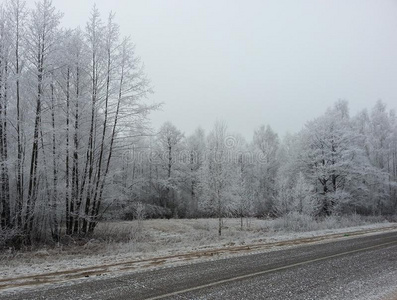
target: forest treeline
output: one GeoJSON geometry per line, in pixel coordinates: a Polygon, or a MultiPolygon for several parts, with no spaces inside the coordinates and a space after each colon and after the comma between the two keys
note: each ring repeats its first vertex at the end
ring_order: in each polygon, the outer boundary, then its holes
{"type": "Polygon", "coordinates": [[[302,130],[295,134],[288,134],[281,139],[269,126],[262,126],[254,132],[252,140],[247,141],[240,135],[229,132],[225,123],[217,122],[208,134],[198,128],[193,134],[186,136],[170,122],[166,122],[154,137],[143,138],[135,143],[120,172],[121,194],[116,198],[125,200],[117,210],[133,218],[139,203],[145,204],[148,216],[187,217],[219,217],[221,230],[221,218],[225,216],[238,217],[278,217],[296,213],[316,218],[342,214],[391,215],[397,212],[397,115],[379,100],[370,111],[364,110],[351,118],[347,101],[339,100],[322,115],[306,123],[302,130]]]}
{"type": "Polygon", "coordinates": [[[20,0],[10,0],[0,8],[0,245],[30,244],[37,241],[61,241],[64,236],[82,236],[92,233],[100,220],[120,218],[173,218],[218,217],[220,235],[223,217],[276,217],[296,213],[317,218],[333,215],[356,213],[366,215],[396,214],[397,205],[397,118],[380,100],[369,110],[350,117],[347,101],[338,101],[321,116],[308,122],[300,132],[281,137],[268,126],[262,126],[255,131],[251,140],[229,131],[225,122],[217,122],[208,134],[200,128],[188,136],[168,121],[156,132],[150,132],[146,116],[159,105],[145,103],[146,96],[152,91],[131,39],[122,37],[111,13],[104,22],[95,7],[84,29],[65,29],[60,27],[61,15],[48,0],[43,0],[29,8],[20,0]]]}

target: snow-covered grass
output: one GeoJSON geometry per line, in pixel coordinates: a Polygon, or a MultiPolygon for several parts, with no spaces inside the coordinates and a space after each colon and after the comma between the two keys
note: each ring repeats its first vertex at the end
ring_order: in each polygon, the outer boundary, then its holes
{"type": "Polygon", "coordinates": [[[102,223],[97,229],[93,237],[97,244],[103,245],[100,240],[107,241],[106,246],[113,251],[136,251],[141,252],[163,250],[167,248],[181,249],[213,244],[224,245],[245,244],[254,240],[285,234],[344,228],[387,222],[381,217],[363,217],[359,215],[354,215],[346,217],[328,217],[317,221],[308,216],[293,213],[281,218],[267,220],[252,218],[243,219],[243,225],[241,229],[241,220],[236,218],[223,219],[222,236],[218,237],[218,219],[174,219],[166,220],[162,219],[111,223],[102,223]]]}
{"type": "Polygon", "coordinates": [[[311,217],[307,215],[303,215],[296,212],[293,212],[281,218],[275,219],[271,221],[271,227],[275,232],[279,231],[286,232],[302,232],[322,230],[331,229],[346,228],[355,226],[359,226],[368,224],[381,223],[385,221],[384,217],[380,216],[370,216],[364,217],[360,215],[356,214],[348,216],[331,216],[323,218],[319,220],[315,220],[311,217]]]}
{"type": "Polygon", "coordinates": [[[83,267],[150,258],[158,256],[177,254],[186,252],[257,243],[265,243],[317,236],[329,234],[386,227],[392,225],[381,218],[371,218],[358,216],[342,217],[331,217],[318,221],[301,215],[293,214],[280,219],[270,220],[252,219],[244,219],[242,230],[239,219],[223,219],[222,237],[218,237],[218,219],[161,219],[137,221],[113,222],[100,223],[91,239],[71,241],[68,245],[64,245],[32,251],[16,252],[11,251],[0,253],[0,278],[13,277],[74,269],[83,267]]]}

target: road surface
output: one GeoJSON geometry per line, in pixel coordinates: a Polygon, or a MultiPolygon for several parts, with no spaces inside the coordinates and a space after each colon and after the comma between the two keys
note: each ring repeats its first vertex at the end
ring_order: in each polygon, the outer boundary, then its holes
{"type": "Polygon", "coordinates": [[[367,299],[379,299],[375,297],[397,289],[397,231],[353,238],[348,237],[331,242],[293,247],[282,250],[241,256],[149,271],[93,280],[89,279],[67,286],[49,287],[28,291],[19,292],[11,295],[0,294],[0,299],[55,299],[59,300],[70,299],[129,299],[133,300],[144,299],[251,299],[367,299]]]}

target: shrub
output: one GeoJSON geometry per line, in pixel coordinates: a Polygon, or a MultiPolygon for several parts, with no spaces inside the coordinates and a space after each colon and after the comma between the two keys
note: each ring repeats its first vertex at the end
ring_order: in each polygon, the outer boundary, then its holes
{"type": "Polygon", "coordinates": [[[14,248],[18,249],[22,246],[23,238],[24,237],[20,231],[15,229],[4,229],[0,230],[0,250],[3,250],[9,248],[14,248]]]}
{"type": "Polygon", "coordinates": [[[277,219],[273,220],[271,227],[275,231],[298,232],[315,230],[317,226],[316,227],[316,222],[313,217],[309,216],[310,215],[301,214],[297,212],[291,212],[277,219]]]}

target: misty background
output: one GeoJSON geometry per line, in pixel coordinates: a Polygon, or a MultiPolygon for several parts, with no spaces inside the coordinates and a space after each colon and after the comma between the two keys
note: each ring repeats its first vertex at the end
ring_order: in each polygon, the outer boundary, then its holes
{"type": "Polygon", "coordinates": [[[53,5],[64,14],[61,26],[84,28],[94,3],[104,17],[112,10],[115,14],[123,35],[131,35],[137,54],[141,56],[155,92],[149,96],[152,102],[164,102],[162,110],[151,113],[152,126],[157,129],[166,121],[170,121],[190,135],[198,125],[208,132],[217,119],[227,121],[229,129],[243,134],[247,138],[251,138],[254,130],[262,124],[270,124],[282,137],[285,132],[297,132],[312,118],[321,114],[338,99],[348,100],[352,115],[364,108],[373,106],[379,98],[390,108],[395,108],[397,93],[396,85],[397,79],[397,1],[391,1],[160,1],[54,0],[53,5]]]}

